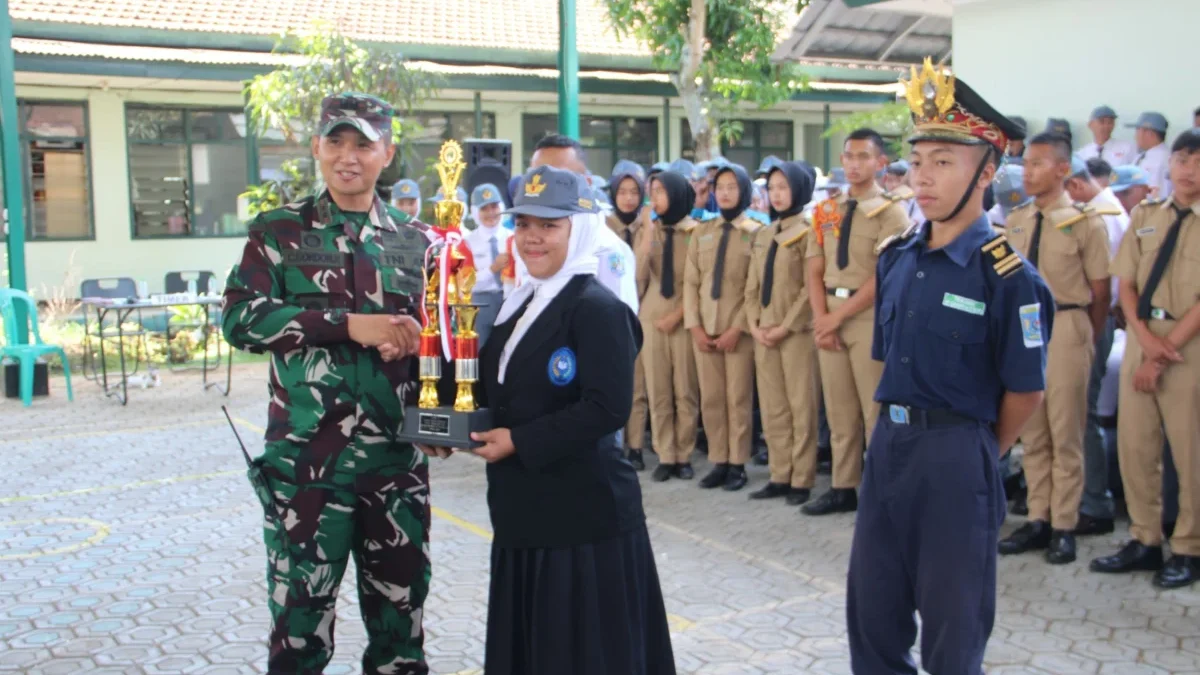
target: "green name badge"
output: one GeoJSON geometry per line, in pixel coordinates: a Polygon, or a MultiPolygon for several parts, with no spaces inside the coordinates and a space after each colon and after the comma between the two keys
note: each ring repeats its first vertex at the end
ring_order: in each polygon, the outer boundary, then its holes
{"type": "Polygon", "coordinates": [[[974,315],[980,316],[985,315],[986,305],[982,302],[951,293],[945,293],[942,304],[946,307],[974,315]]]}

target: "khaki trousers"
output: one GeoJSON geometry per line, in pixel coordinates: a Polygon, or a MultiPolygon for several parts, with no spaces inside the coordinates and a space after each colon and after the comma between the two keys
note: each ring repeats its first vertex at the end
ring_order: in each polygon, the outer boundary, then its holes
{"type": "Polygon", "coordinates": [[[1053,529],[1071,531],[1076,527],[1084,480],[1083,461],[1083,447],[1087,414],[1087,394],[1094,351],[1093,330],[1087,310],[1069,310],[1056,314],[1047,357],[1045,397],[1021,434],[1025,450],[1023,463],[1028,489],[1029,520],[1049,521],[1053,529]]]}
{"type": "Polygon", "coordinates": [[[699,385],[701,412],[709,448],[708,458],[714,464],[730,463],[743,466],[750,458],[752,426],[752,391],[754,375],[754,354],[751,336],[742,334],[733,352],[695,352],[699,385]]]}
{"type": "MultiPolygon", "coordinates": [[[[1131,536],[1146,545],[1154,546],[1162,544],[1162,456],[1164,428],[1179,478],[1179,515],[1170,545],[1172,554],[1200,556],[1200,406],[1200,339],[1193,339],[1180,350],[1185,362],[1169,366],[1160,378],[1158,391],[1150,395],[1134,391],[1133,376],[1142,361],[1142,350],[1135,337],[1129,336],[1121,369],[1118,416],[1118,453],[1125,496],[1131,520],[1131,536]]],[[[1151,320],[1150,330],[1160,336],[1166,335],[1176,322],[1151,320]]]]}
{"type": "Polygon", "coordinates": [[[644,340],[642,353],[645,361],[645,388],[647,393],[653,446],[662,464],[688,463],[696,445],[699,408],[699,388],[696,365],[691,334],[680,325],[671,335],[660,332],[651,321],[642,321],[644,340]]]}
{"type": "Polygon", "coordinates": [[[817,427],[819,387],[817,358],[812,334],[807,332],[789,334],[776,348],[768,348],[755,342],[755,363],[760,412],[768,449],[770,482],[798,488],[813,488],[815,481],[817,458],[817,427]]]}
{"type": "Polygon", "coordinates": [[[648,421],[648,400],[645,371],[645,348],[635,360],[633,403],[630,415],[624,431],[624,438],[625,444],[630,450],[637,451],[643,450],[648,421]]]}
{"type": "MultiPolygon", "coordinates": [[[[827,419],[830,427],[832,452],[832,487],[836,489],[857,488],[862,476],[864,446],[869,440],[877,418],[879,406],[873,398],[882,375],[883,364],[871,358],[874,312],[870,308],[845,322],[840,329],[840,336],[845,348],[840,351],[817,350],[827,419]]],[[[831,311],[847,300],[830,296],[827,305],[831,311]]]]}

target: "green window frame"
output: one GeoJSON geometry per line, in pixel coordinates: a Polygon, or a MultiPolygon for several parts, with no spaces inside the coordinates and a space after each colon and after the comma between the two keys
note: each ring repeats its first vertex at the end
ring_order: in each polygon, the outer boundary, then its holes
{"type": "MultiPolygon", "coordinates": [[[[653,117],[581,115],[580,119],[581,143],[587,154],[587,163],[590,170],[597,175],[607,177],[618,160],[625,159],[633,161],[647,168],[658,161],[659,136],[660,132],[659,118],[653,117]]],[[[524,166],[528,166],[537,143],[548,134],[557,132],[557,114],[524,114],[522,120],[522,136],[524,143],[524,166]]]]}
{"type": "MultiPolygon", "coordinates": [[[[736,143],[731,144],[726,140],[721,141],[721,155],[732,162],[742,164],[752,175],[766,156],[774,155],[785,161],[793,160],[794,149],[794,123],[790,120],[764,119],[762,120],[737,120],[743,127],[743,133],[736,143]],[[786,142],[780,142],[780,138],[786,138],[786,142]]],[[[683,157],[693,161],[695,157],[695,147],[688,120],[684,119],[682,123],[682,138],[683,157]]]]}
{"type": "MultiPolygon", "coordinates": [[[[26,210],[25,232],[28,241],[90,241],[95,239],[93,203],[93,179],[91,165],[90,126],[87,103],[82,101],[18,99],[19,137],[22,159],[22,169],[26,210]],[[53,235],[51,219],[56,206],[63,204],[62,199],[51,199],[46,157],[55,150],[75,151],[81,156],[81,168],[83,175],[82,221],[85,231],[64,236],[53,235]],[[36,109],[78,109],[79,122],[75,125],[77,133],[62,133],[65,126],[35,132],[30,126],[36,109]]],[[[0,233],[0,241],[6,239],[5,233],[0,233]]]]}
{"type": "Polygon", "coordinates": [[[253,143],[247,136],[245,110],[234,107],[197,107],[126,104],[125,125],[127,142],[131,232],[134,239],[172,239],[196,237],[245,237],[247,224],[238,216],[239,196],[248,184],[251,158],[255,156],[253,143]],[[135,163],[160,161],[160,167],[152,167],[147,176],[136,176],[135,163]],[[211,184],[220,187],[200,189],[211,184]]]}

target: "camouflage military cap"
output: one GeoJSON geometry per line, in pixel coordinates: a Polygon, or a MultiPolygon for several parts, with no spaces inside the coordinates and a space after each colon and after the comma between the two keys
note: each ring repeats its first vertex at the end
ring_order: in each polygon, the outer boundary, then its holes
{"type": "Polygon", "coordinates": [[[373,95],[351,92],[327,97],[322,101],[319,134],[326,137],[339,127],[346,125],[351,126],[359,131],[371,141],[390,138],[392,133],[392,119],[395,115],[395,111],[391,105],[373,95]]]}

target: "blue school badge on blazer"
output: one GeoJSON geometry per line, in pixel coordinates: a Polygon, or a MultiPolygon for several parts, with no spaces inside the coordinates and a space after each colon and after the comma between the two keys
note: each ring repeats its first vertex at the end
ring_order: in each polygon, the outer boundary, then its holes
{"type": "Polygon", "coordinates": [[[576,374],[576,358],[574,352],[568,347],[561,347],[551,355],[548,365],[548,373],[550,381],[557,386],[565,386],[573,380],[576,374]]]}
{"type": "Polygon", "coordinates": [[[616,276],[622,276],[625,272],[625,264],[623,256],[619,253],[610,253],[608,260],[608,265],[612,273],[616,276]]]}

